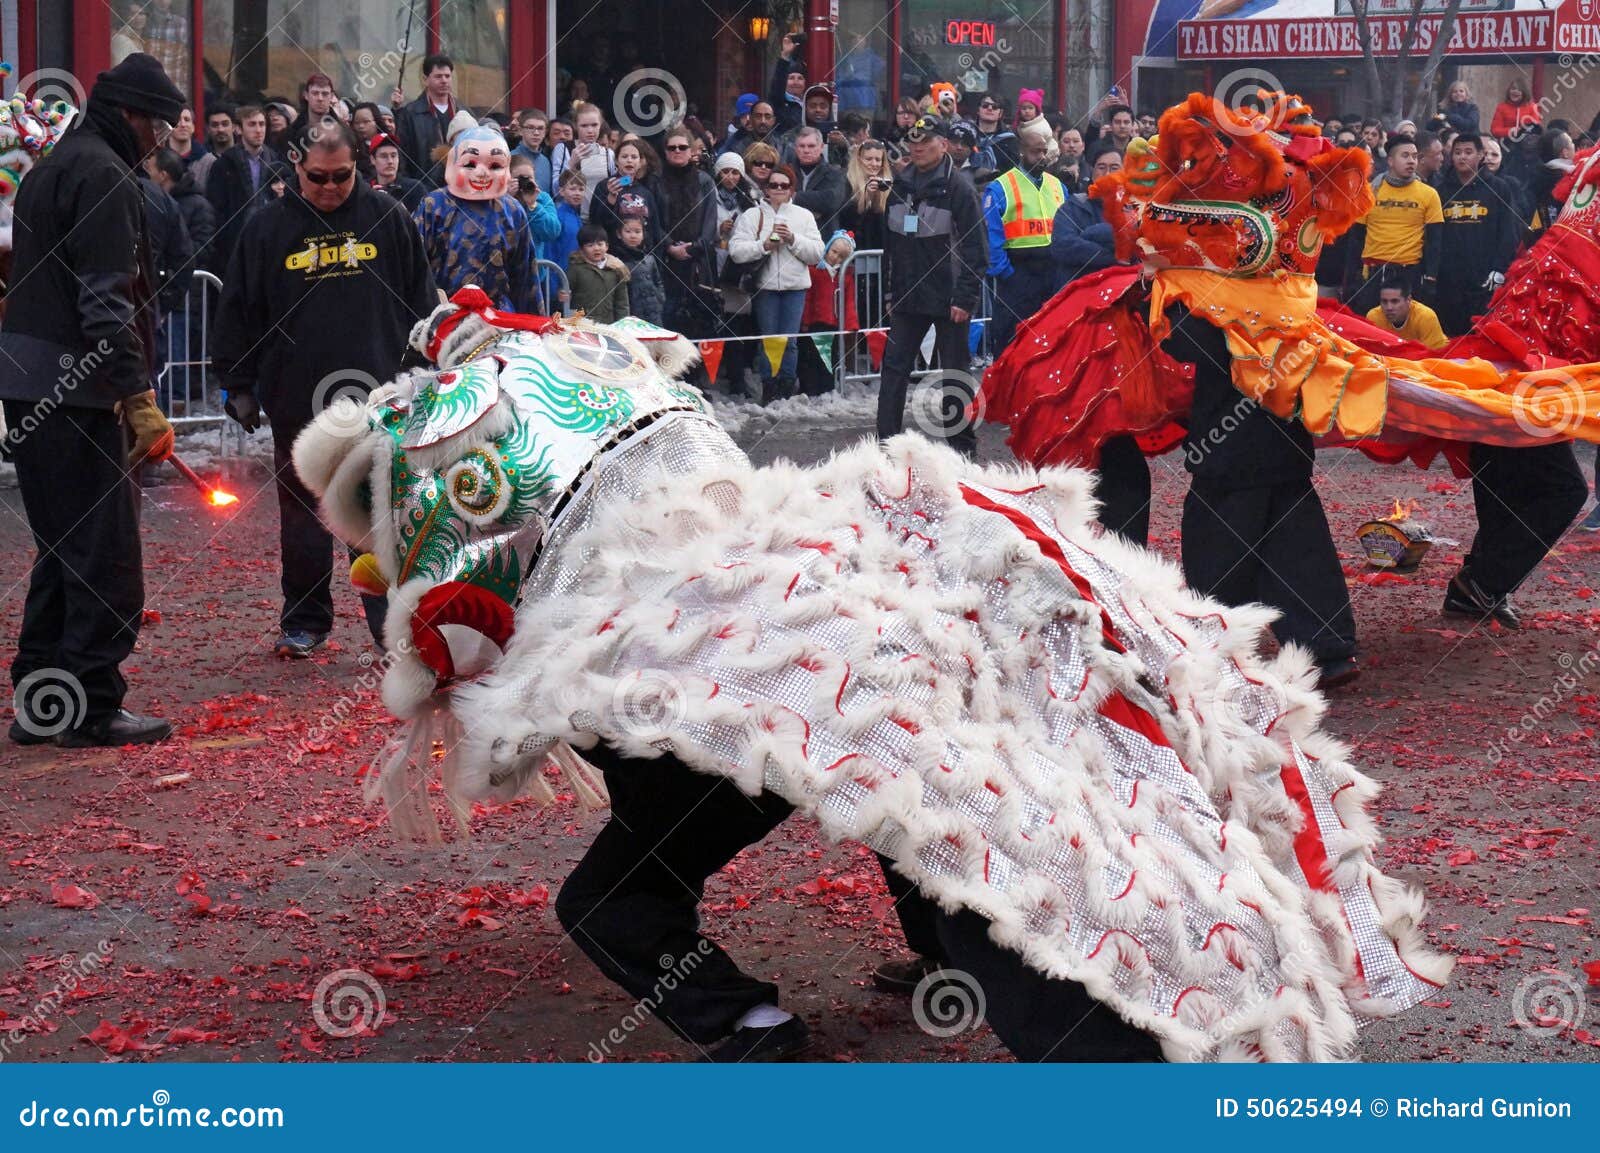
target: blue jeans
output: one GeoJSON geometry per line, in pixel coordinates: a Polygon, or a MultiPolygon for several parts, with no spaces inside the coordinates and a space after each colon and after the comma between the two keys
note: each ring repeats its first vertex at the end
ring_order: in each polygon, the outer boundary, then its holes
{"type": "MultiPolygon", "coordinates": [[[[798,331],[807,293],[806,289],[788,290],[763,290],[754,295],[753,306],[757,334],[791,334],[798,331]]],[[[764,402],[793,395],[796,372],[797,348],[793,339],[787,341],[778,371],[774,374],[763,346],[758,357],[764,402]]]]}

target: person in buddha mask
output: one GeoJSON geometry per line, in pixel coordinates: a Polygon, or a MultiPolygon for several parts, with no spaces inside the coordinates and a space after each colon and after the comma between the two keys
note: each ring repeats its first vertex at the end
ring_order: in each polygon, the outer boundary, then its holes
{"type": "Polygon", "coordinates": [[[481,288],[500,309],[529,313],[538,311],[536,258],[523,205],[507,194],[510,183],[510,151],[502,135],[495,129],[481,126],[458,133],[445,160],[444,186],[425,196],[413,214],[437,287],[449,296],[468,284],[481,288]]]}

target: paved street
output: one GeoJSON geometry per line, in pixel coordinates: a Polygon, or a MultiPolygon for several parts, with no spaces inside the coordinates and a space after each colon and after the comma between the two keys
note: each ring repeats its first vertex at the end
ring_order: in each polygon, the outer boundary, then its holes
{"type": "MultiPolygon", "coordinates": [[[[128,666],[131,706],[173,719],[179,736],[150,750],[68,752],[0,745],[0,1055],[9,1060],[580,1060],[603,1051],[618,1060],[688,1060],[697,1055],[657,1023],[632,1019],[628,999],[563,938],[549,900],[602,821],[565,799],[544,812],[522,802],[479,812],[473,842],[436,852],[397,847],[376,809],[361,803],[360,779],[393,728],[376,696],[367,639],[353,594],[339,587],[336,640],[310,662],[272,660],[278,602],[275,494],[265,473],[251,465],[231,482],[243,499],[231,511],[212,511],[178,483],[145,490],[144,524],[148,627],[128,666]],[[344,968],[370,973],[384,1000],[376,1028],[347,1038],[312,1017],[318,982],[344,968]]],[[[1424,885],[1432,905],[1425,929],[1434,946],[1460,955],[1455,980],[1431,1003],[1365,1033],[1368,1060],[1600,1060],[1600,988],[1583,989],[1586,963],[1600,984],[1594,910],[1600,906],[1600,765],[1595,742],[1600,706],[1600,536],[1570,535],[1521,597],[1528,626],[1516,634],[1441,618],[1442,590],[1474,528],[1470,488],[1444,471],[1375,466],[1354,452],[1328,452],[1319,482],[1352,585],[1366,676],[1330,699],[1328,725],[1355,749],[1355,763],[1382,782],[1383,868],[1424,885]],[[1375,574],[1355,557],[1354,529],[1398,500],[1415,500],[1436,533],[1463,543],[1437,546],[1414,578],[1375,574]]],[[[742,965],[781,984],[787,1004],[813,1026],[816,1060],[1008,1060],[988,1029],[940,1040],[919,1030],[905,1004],[870,990],[869,971],[898,948],[898,930],[873,857],[858,845],[825,845],[812,824],[796,819],[711,881],[703,916],[742,965]]],[[[756,460],[818,460],[870,428],[869,399],[789,402],[777,416],[741,406],[731,420],[756,460]]],[[[0,488],[2,654],[9,660],[31,548],[15,488],[0,488]]],[[[1156,465],[1155,544],[1174,556],[1184,480],[1175,454],[1156,465]]],[[[984,429],[984,455],[1006,460],[1000,429],[984,429]]]]}

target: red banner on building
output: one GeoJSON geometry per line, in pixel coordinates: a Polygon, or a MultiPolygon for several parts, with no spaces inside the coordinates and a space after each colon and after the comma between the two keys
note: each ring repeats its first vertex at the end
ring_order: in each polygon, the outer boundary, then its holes
{"type": "MultiPolygon", "coordinates": [[[[1356,19],[1330,15],[1325,16],[1294,19],[1271,18],[1192,20],[1178,23],[1175,55],[1183,60],[1317,58],[1360,58],[1363,52],[1356,19]]],[[[1557,10],[1532,10],[1462,13],[1457,17],[1446,51],[1448,55],[1543,55],[1562,50],[1557,33],[1557,10]]],[[[1397,57],[1405,40],[1410,17],[1375,16],[1370,20],[1376,56],[1397,57]]],[[[1422,16],[1409,52],[1422,56],[1431,51],[1444,19],[1439,16],[1422,16]]]]}

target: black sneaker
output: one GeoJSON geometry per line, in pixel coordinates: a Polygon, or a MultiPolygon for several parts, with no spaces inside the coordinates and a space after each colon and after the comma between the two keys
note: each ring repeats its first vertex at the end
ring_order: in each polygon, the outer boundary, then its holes
{"type": "Polygon", "coordinates": [[[273,651],[276,656],[286,659],[305,659],[326,642],[326,634],[320,634],[307,631],[291,631],[283,634],[274,646],[273,651]]]}
{"type": "Polygon", "coordinates": [[[774,1026],[741,1028],[706,1054],[702,1060],[712,1063],[769,1063],[786,1061],[806,1051],[811,1043],[809,1031],[803,1020],[796,1016],[774,1026]]]}
{"type": "Polygon", "coordinates": [[[1350,683],[1360,676],[1361,671],[1353,657],[1347,657],[1330,661],[1325,664],[1320,665],[1318,686],[1319,690],[1326,690],[1350,683]]]}
{"type": "Polygon", "coordinates": [[[943,968],[943,963],[935,959],[920,956],[913,959],[887,962],[875,969],[872,974],[872,983],[878,991],[910,997],[926,976],[943,968]]]}
{"type": "Polygon", "coordinates": [[[1464,568],[1453,577],[1447,589],[1442,612],[1448,616],[1465,616],[1480,621],[1491,619],[1497,621],[1507,629],[1520,629],[1520,619],[1508,596],[1497,597],[1485,591],[1464,568]]]}
{"type": "Polygon", "coordinates": [[[62,733],[56,739],[57,746],[68,748],[111,747],[156,743],[171,735],[172,727],[170,723],[159,718],[139,716],[119,708],[115,713],[108,717],[62,733]]]}

